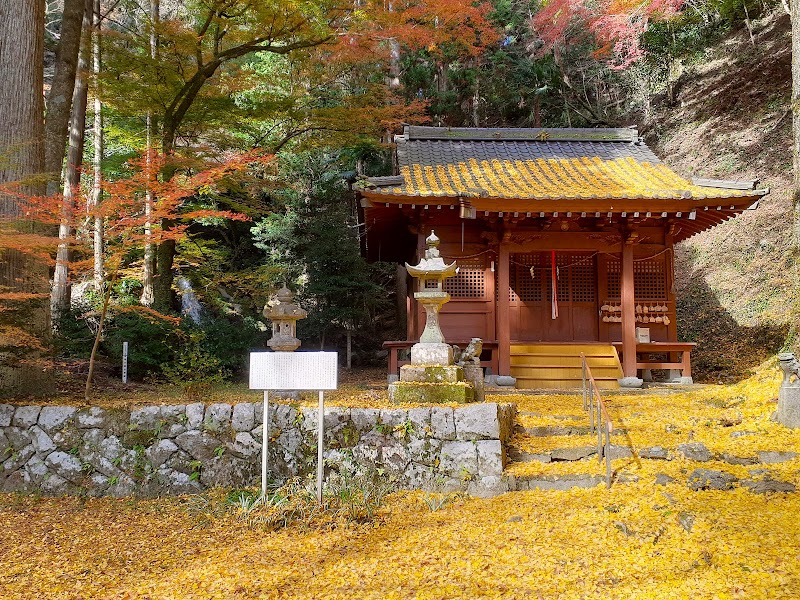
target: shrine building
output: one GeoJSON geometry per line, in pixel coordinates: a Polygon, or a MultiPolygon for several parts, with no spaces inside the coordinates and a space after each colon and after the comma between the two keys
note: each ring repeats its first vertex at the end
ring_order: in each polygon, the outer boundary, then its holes
{"type": "MultiPolygon", "coordinates": [[[[364,249],[367,259],[416,264],[424,251],[426,237],[434,230],[444,259],[457,262],[459,273],[444,284],[452,299],[442,308],[441,327],[448,343],[465,344],[474,336],[484,339],[483,363],[493,374],[515,376],[517,388],[564,388],[581,386],[580,353],[584,353],[600,386],[617,387],[619,378],[647,377],[654,368],[671,371],[670,377],[688,382],[691,375],[690,354],[694,344],[681,342],[676,320],[674,245],[752,208],[769,190],[756,188],[756,183],[682,178],[660,161],[639,137],[637,129],[510,129],[448,128],[408,126],[396,140],[396,176],[369,178],[358,186],[366,232],[364,249]]],[[[390,373],[397,372],[401,351],[419,340],[425,316],[415,301],[411,283],[401,270],[397,288],[406,299],[406,340],[389,341],[390,373]]]]}

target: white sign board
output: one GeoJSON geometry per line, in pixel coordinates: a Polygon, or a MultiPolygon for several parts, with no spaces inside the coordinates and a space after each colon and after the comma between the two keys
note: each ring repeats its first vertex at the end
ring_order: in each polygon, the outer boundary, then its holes
{"type": "Polygon", "coordinates": [[[316,391],[337,389],[338,363],[338,354],[334,352],[250,352],[250,374],[249,385],[250,389],[265,390],[307,390],[316,391]]]}
{"type": "MultiPolygon", "coordinates": [[[[337,390],[338,354],[334,352],[250,352],[250,389],[264,390],[264,401],[263,422],[268,431],[269,417],[269,400],[268,395],[270,390],[301,391],[313,390],[319,392],[318,425],[317,480],[317,499],[322,504],[322,490],[324,470],[324,405],[323,390],[337,390]]],[[[266,496],[267,480],[268,435],[262,435],[262,496],[266,496]]]]}

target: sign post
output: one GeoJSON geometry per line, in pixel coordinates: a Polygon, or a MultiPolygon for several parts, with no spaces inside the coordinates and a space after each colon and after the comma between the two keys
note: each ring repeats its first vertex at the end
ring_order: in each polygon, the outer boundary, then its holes
{"type": "Polygon", "coordinates": [[[123,342],[122,363],[122,383],[127,383],[128,377],[128,352],[129,342],[125,341],[123,342]]]}
{"type": "Polygon", "coordinates": [[[250,352],[250,389],[264,390],[264,402],[262,432],[262,496],[266,496],[269,426],[269,391],[319,391],[317,469],[317,500],[322,503],[322,485],[324,470],[324,390],[337,390],[338,364],[338,354],[334,352],[250,352]]]}

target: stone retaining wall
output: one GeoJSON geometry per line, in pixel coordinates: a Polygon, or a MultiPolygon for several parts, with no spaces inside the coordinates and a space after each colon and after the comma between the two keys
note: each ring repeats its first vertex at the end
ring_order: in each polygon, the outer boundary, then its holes
{"type": "MultiPolygon", "coordinates": [[[[213,486],[241,487],[259,484],[262,431],[262,405],[258,403],[194,405],[149,406],[133,409],[78,408],[63,406],[13,406],[0,403],[0,491],[125,496],[194,493],[213,486]]],[[[455,408],[437,406],[411,409],[369,409],[325,408],[326,464],[334,466],[347,458],[370,468],[379,468],[398,480],[400,487],[411,489],[465,490],[475,495],[487,496],[507,491],[508,485],[502,475],[506,460],[506,444],[513,428],[515,405],[484,403],[455,408]]],[[[315,471],[317,410],[278,404],[270,406],[269,441],[270,474],[280,479],[315,471]]]]}

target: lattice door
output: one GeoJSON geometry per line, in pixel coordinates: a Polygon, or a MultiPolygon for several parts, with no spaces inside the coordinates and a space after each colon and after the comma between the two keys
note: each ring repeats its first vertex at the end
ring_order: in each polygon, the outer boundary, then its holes
{"type": "MultiPolygon", "coordinates": [[[[663,259],[658,259],[638,260],[634,262],[634,287],[636,300],[667,300],[666,267],[663,259]]],[[[608,260],[608,299],[621,299],[621,260],[608,260]]]]}
{"type": "Polygon", "coordinates": [[[527,254],[512,254],[510,258],[509,301],[514,302],[539,302],[543,300],[542,283],[545,276],[541,253],[527,254]]]}
{"type": "MultiPolygon", "coordinates": [[[[551,254],[544,252],[529,254],[515,254],[511,256],[509,300],[513,302],[534,302],[549,301],[551,296],[552,275],[551,270],[551,254]]],[[[584,254],[556,253],[556,263],[558,270],[558,298],[560,302],[570,302],[591,303],[596,301],[596,277],[595,260],[593,256],[584,254]]]]}
{"type": "Polygon", "coordinates": [[[444,283],[444,290],[450,294],[451,298],[460,298],[483,299],[486,295],[486,284],[485,280],[486,272],[486,260],[482,257],[476,257],[465,259],[456,259],[459,270],[456,276],[446,279],[444,283]]]}

